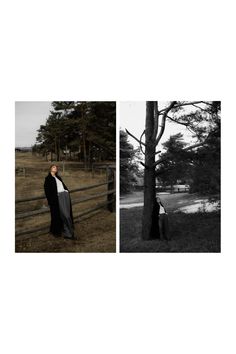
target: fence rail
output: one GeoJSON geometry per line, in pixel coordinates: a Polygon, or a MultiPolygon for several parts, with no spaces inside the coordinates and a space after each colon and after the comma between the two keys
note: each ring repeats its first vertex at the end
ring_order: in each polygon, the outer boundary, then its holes
{"type": "MultiPolygon", "coordinates": [[[[68,161],[60,161],[55,163],[60,167],[63,175],[66,171],[71,170],[76,170],[74,169],[85,171],[91,171],[93,177],[96,170],[101,172],[104,171],[106,172],[107,168],[110,168],[114,170],[116,169],[116,164],[113,162],[94,162],[85,164],[84,162],[68,161]]],[[[26,175],[35,172],[35,167],[34,167],[27,165],[16,165],[15,167],[15,171],[16,175],[26,177],[26,175]]],[[[41,167],[38,169],[37,167],[37,172],[38,171],[46,173],[48,170],[48,162],[41,162],[37,164],[41,167]]]]}
{"type": "MultiPolygon", "coordinates": [[[[90,189],[97,188],[97,187],[105,185],[114,181],[109,181],[107,182],[103,182],[98,184],[87,186],[82,187],[74,189],[71,189],[70,192],[71,193],[82,191],[84,191],[90,189]]],[[[43,199],[47,198],[44,196],[46,195],[43,195],[39,196],[26,198],[22,198],[16,199],[15,203],[28,202],[43,199]]]]}
{"type": "MultiPolygon", "coordinates": [[[[74,219],[74,223],[76,223],[84,220],[91,216],[93,216],[95,211],[97,211],[103,208],[109,204],[113,203],[115,201],[112,201],[108,202],[104,202],[97,205],[96,207],[85,210],[77,215],[74,219]]],[[[28,228],[23,230],[17,231],[15,234],[16,237],[28,235],[33,233],[37,233],[39,235],[47,233],[49,230],[50,225],[48,222],[47,226],[35,228],[33,229],[28,228]]]]}
{"type": "MultiPolygon", "coordinates": [[[[99,198],[105,196],[107,197],[106,201],[98,204],[94,207],[84,210],[73,218],[75,223],[83,219],[93,215],[95,211],[97,211],[102,208],[106,207],[109,211],[113,212],[115,208],[115,196],[116,192],[115,187],[114,178],[110,179],[106,182],[100,183],[88,186],[72,189],[70,193],[87,190],[99,187],[107,184],[107,191],[100,193],[87,196],[89,197],[73,199],[72,201],[72,205],[82,203],[90,200],[99,198]]],[[[16,213],[15,218],[16,220],[29,218],[35,216],[51,212],[49,207],[45,207],[43,208],[32,211],[28,211],[23,213],[16,213]]],[[[46,233],[49,229],[49,225],[32,229],[29,228],[17,231],[16,232],[16,237],[24,235],[28,235],[34,233],[46,233]]],[[[23,198],[16,199],[16,203],[30,202],[36,200],[45,199],[45,194],[37,197],[23,198]]]]}
{"type": "MultiPolygon", "coordinates": [[[[40,209],[28,212],[21,213],[17,213],[15,218],[16,220],[30,217],[47,213],[51,212],[49,207],[45,207],[40,209]]],[[[112,189],[114,190],[103,192],[104,193],[95,194],[85,198],[79,199],[75,199],[71,201],[72,205],[78,204],[84,202],[102,197],[103,196],[110,195],[110,194],[114,195],[115,193],[115,189],[112,189]]]]}

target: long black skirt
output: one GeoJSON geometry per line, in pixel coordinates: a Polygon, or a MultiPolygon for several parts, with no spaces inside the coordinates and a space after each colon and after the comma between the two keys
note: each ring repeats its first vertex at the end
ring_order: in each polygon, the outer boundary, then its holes
{"type": "Polygon", "coordinates": [[[58,193],[58,197],[59,207],[61,219],[63,223],[63,235],[67,237],[72,238],[74,235],[74,229],[71,217],[71,209],[70,211],[71,206],[70,201],[70,197],[68,192],[65,191],[63,192],[58,193]]]}

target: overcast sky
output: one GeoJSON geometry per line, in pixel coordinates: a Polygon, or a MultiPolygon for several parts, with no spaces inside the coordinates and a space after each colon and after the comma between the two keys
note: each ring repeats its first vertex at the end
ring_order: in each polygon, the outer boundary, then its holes
{"type": "MultiPolygon", "coordinates": [[[[45,124],[51,109],[51,102],[36,101],[36,102],[31,101],[25,102],[15,102],[15,115],[16,131],[15,142],[17,147],[30,146],[36,143],[37,130],[41,124],[45,124]]],[[[125,102],[120,102],[120,127],[123,129],[127,128],[133,134],[139,138],[145,128],[145,119],[146,101],[127,101],[125,102]]],[[[190,133],[183,126],[173,123],[167,122],[164,134],[161,140],[162,143],[166,141],[170,136],[179,132],[183,133],[185,140],[190,143],[192,141],[190,133]]],[[[138,143],[133,139],[129,138],[130,142],[136,147],[138,147],[138,143]]],[[[159,102],[159,109],[167,104],[167,102],[159,102]]],[[[184,108],[189,110],[191,108],[184,108]]]]}
{"type": "MultiPolygon", "coordinates": [[[[136,101],[130,102],[120,102],[120,125],[121,129],[127,129],[134,135],[139,138],[145,128],[146,101],[136,101]]],[[[169,139],[170,136],[176,134],[180,132],[184,135],[184,140],[190,143],[194,140],[191,137],[191,133],[184,126],[168,121],[166,124],[165,130],[161,140],[162,143],[169,139]]],[[[139,144],[132,138],[129,136],[129,140],[132,145],[137,148],[139,144]]],[[[169,102],[160,102],[159,100],[158,105],[159,103],[158,109],[164,108],[169,102]]],[[[184,111],[189,112],[192,108],[186,107],[184,111]]]]}
{"type": "Polygon", "coordinates": [[[21,101],[15,103],[15,145],[18,147],[28,147],[36,143],[37,130],[41,124],[45,124],[48,117],[49,113],[52,108],[51,106],[51,102],[45,102],[39,101],[35,102],[31,101],[29,102],[25,102],[21,101]]]}

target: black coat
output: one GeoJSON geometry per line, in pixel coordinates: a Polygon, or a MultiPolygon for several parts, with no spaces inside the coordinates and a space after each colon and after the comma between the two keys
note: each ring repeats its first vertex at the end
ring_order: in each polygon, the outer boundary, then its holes
{"type": "Polygon", "coordinates": [[[152,221],[151,236],[154,239],[159,239],[160,237],[159,224],[159,220],[158,218],[160,209],[160,205],[161,204],[165,211],[166,213],[166,210],[162,203],[160,201],[160,204],[158,203],[155,199],[154,205],[152,217],[152,221]]]}
{"type": "MultiPolygon", "coordinates": [[[[55,178],[49,173],[47,177],[45,178],[44,187],[45,193],[50,209],[51,215],[51,219],[50,232],[54,234],[55,235],[61,235],[63,228],[63,223],[60,216],[59,203],[58,199],[57,186],[55,178]]],[[[62,182],[64,189],[68,191],[68,189],[62,180],[60,176],[56,174],[56,177],[62,182]]],[[[72,222],[73,224],[73,218],[71,201],[70,204],[70,211],[72,222]]]]}

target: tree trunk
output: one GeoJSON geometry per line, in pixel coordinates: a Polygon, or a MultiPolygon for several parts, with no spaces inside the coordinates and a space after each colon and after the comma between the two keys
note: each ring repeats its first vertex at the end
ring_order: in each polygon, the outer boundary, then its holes
{"type": "Polygon", "coordinates": [[[85,170],[87,167],[87,158],[86,145],[85,132],[83,135],[83,148],[84,162],[85,170]]]}
{"type": "Polygon", "coordinates": [[[67,144],[66,146],[65,159],[67,162],[67,144]]]}
{"type": "Polygon", "coordinates": [[[56,157],[56,161],[59,161],[59,148],[57,144],[56,157]]]}
{"type": "Polygon", "coordinates": [[[57,161],[60,161],[60,136],[58,139],[58,144],[57,157],[57,161]]]}
{"type": "Polygon", "coordinates": [[[88,154],[88,168],[90,168],[91,164],[91,143],[89,140],[88,154]]]}
{"type": "Polygon", "coordinates": [[[152,226],[153,212],[155,197],[155,165],[154,167],[155,159],[155,140],[153,136],[154,124],[154,102],[146,102],[146,116],[145,139],[146,144],[145,155],[145,159],[144,182],[144,206],[143,210],[142,231],[142,240],[149,240],[154,237],[153,232],[152,226]]]}
{"type": "Polygon", "coordinates": [[[57,138],[55,135],[54,146],[55,154],[55,158],[57,158],[57,138]]]}

